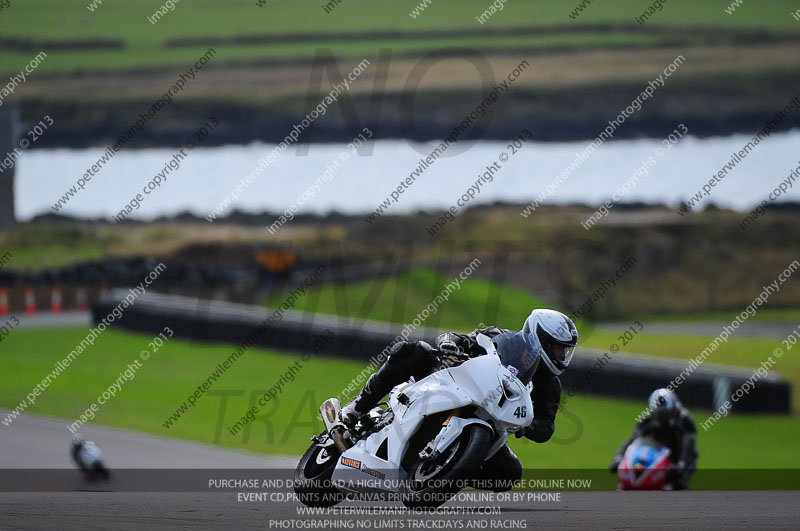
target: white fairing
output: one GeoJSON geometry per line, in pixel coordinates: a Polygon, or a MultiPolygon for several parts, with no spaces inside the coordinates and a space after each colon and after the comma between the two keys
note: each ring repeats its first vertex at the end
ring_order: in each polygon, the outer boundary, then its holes
{"type": "Polygon", "coordinates": [[[332,480],[341,489],[355,491],[369,491],[373,490],[397,492],[406,474],[401,467],[401,461],[408,447],[410,437],[417,431],[427,415],[447,411],[466,406],[475,406],[478,412],[468,418],[452,417],[433,441],[436,449],[442,451],[458,438],[463,429],[470,424],[479,423],[492,430],[493,438],[487,458],[491,456],[507,442],[508,435],[530,425],[533,419],[533,410],[529,391],[507,368],[503,367],[491,341],[486,336],[478,335],[478,342],[489,354],[471,359],[456,367],[441,370],[415,383],[405,383],[394,388],[390,394],[389,405],[395,415],[392,423],[356,444],[341,455],[332,476],[332,480]],[[385,440],[386,444],[385,459],[376,455],[385,440]]]}
{"type": "Polygon", "coordinates": [[[639,444],[633,443],[626,450],[618,468],[618,476],[620,481],[627,480],[634,489],[644,484],[649,478],[663,480],[666,473],[665,469],[661,467],[662,463],[668,459],[671,452],[666,446],[659,449],[650,467],[642,471],[636,469],[633,464],[639,444]]]}

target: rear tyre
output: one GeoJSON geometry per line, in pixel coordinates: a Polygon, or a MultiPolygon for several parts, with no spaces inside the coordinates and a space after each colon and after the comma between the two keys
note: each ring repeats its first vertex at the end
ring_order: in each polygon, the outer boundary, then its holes
{"type": "Polygon", "coordinates": [[[333,486],[331,482],[332,473],[338,460],[338,454],[329,453],[327,449],[315,443],[310,446],[301,459],[296,468],[294,476],[294,490],[299,500],[305,505],[312,507],[329,507],[340,503],[344,498],[344,494],[333,486]]]}
{"type": "Polygon", "coordinates": [[[94,463],[93,472],[96,478],[107,482],[110,478],[110,474],[108,470],[102,461],[98,460],[94,463]]]}
{"type": "Polygon", "coordinates": [[[417,459],[409,470],[409,477],[401,487],[401,500],[405,506],[413,509],[422,508],[432,509],[440,506],[450,499],[462,488],[465,481],[475,477],[486,457],[491,441],[491,432],[487,427],[479,424],[472,424],[465,427],[461,435],[444,453],[438,463],[417,459]]]}

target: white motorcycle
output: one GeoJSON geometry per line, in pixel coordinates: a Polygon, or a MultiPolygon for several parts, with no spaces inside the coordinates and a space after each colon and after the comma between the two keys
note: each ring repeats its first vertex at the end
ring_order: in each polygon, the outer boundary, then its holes
{"type": "Polygon", "coordinates": [[[391,390],[388,404],[382,403],[362,418],[353,430],[348,430],[338,419],[340,404],[337,398],[327,399],[319,409],[326,429],[320,436],[312,437],[313,443],[300,460],[295,472],[294,487],[299,500],[307,506],[323,507],[335,505],[347,496],[364,497],[364,493],[380,493],[398,497],[409,508],[434,508],[444,503],[468,484],[484,463],[507,443],[508,435],[529,426],[534,418],[530,395],[532,378],[541,358],[541,346],[530,334],[507,332],[491,338],[481,334],[476,341],[488,354],[469,359],[458,366],[442,369],[416,382],[405,382],[391,390]]]}

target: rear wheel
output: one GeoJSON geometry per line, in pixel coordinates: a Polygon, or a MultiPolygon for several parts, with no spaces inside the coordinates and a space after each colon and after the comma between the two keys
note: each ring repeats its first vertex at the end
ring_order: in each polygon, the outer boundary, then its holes
{"type": "MultiPolygon", "coordinates": [[[[311,507],[329,507],[337,504],[344,499],[344,494],[334,487],[331,482],[332,473],[338,460],[338,454],[332,445],[324,446],[314,442],[305,453],[298,464],[294,476],[294,490],[299,500],[304,504],[311,507]]],[[[327,437],[324,433],[321,437],[327,437]]]]}
{"type": "Polygon", "coordinates": [[[462,433],[435,461],[418,459],[413,464],[409,470],[409,478],[402,484],[401,497],[405,506],[411,508],[434,508],[443,504],[463,487],[463,482],[475,476],[485,459],[491,440],[491,432],[487,427],[477,424],[472,424],[465,427],[462,433]]]}

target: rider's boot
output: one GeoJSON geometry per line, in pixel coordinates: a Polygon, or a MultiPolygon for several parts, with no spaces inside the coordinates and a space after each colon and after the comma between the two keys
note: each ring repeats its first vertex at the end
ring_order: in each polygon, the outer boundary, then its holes
{"type": "Polygon", "coordinates": [[[381,398],[388,394],[391,389],[394,385],[387,376],[387,366],[385,365],[375,373],[369,377],[364,387],[354,399],[343,407],[340,412],[340,419],[347,427],[351,429],[355,426],[359,419],[377,405],[381,398]]]}
{"type": "Polygon", "coordinates": [[[394,386],[406,381],[413,376],[418,380],[433,370],[438,360],[437,356],[431,346],[422,341],[410,343],[400,341],[393,345],[389,353],[387,361],[369,378],[360,393],[349,403],[344,406],[340,412],[340,420],[351,430],[361,417],[375,407],[382,397],[388,394],[394,386]]]}

